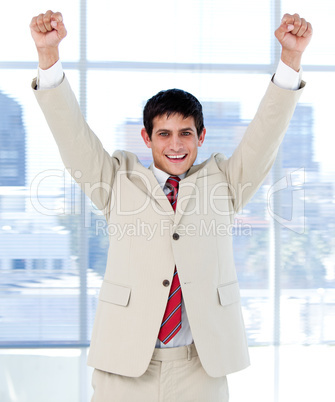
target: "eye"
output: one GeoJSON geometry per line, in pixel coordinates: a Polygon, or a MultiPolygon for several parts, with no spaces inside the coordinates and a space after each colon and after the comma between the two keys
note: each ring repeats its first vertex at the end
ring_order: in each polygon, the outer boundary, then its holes
{"type": "Polygon", "coordinates": [[[191,132],[185,131],[187,132],[182,132],[183,137],[184,136],[188,136],[191,135],[191,132]]]}
{"type": "Polygon", "coordinates": [[[163,137],[167,137],[168,135],[168,133],[166,132],[160,132],[159,135],[163,137]]]}

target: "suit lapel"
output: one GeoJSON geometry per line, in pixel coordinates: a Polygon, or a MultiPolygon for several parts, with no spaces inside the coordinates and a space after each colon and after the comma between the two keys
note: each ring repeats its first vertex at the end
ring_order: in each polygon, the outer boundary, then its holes
{"type": "Polygon", "coordinates": [[[195,210],[199,207],[198,203],[200,202],[200,196],[203,196],[204,189],[198,187],[197,179],[204,178],[213,173],[213,168],[216,168],[216,165],[214,161],[214,154],[212,157],[198,165],[193,165],[189,170],[185,178],[180,181],[177,205],[174,223],[176,225],[178,225],[184,213],[186,212],[190,213],[191,211],[195,210]]]}
{"type": "Polygon", "coordinates": [[[196,181],[198,174],[197,172],[191,175],[187,175],[184,179],[180,181],[177,202],[177,206],[174,218],[174,225],[178,225],[184,213],[187,211],[190,200],[195,198],[198,194],[198,190],[196,187],[196,181]]]}
{"type": "Polygon", "coordinates": [[[146,192],[150,195],[152,199],[154,199],[157,205],[162,211],[164,217],[168,216],[173,222],[175,213],[168,199],[163,191],[154,174],[152,168],[153,164],[150,164],[149,169],[143,168],[146,170],[148,179],[150,184],[149,189],[146,186],[146,192]]]}

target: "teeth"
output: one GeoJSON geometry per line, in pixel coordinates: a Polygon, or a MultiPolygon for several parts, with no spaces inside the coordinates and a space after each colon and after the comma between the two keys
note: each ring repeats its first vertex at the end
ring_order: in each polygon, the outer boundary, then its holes
{"type": "Polygon", "coordinates": [[[186,154],[182,154],[184,155],[167,155],[168,158],[175,159],[183,159],[181,158],[185,157],[186,154]]]}

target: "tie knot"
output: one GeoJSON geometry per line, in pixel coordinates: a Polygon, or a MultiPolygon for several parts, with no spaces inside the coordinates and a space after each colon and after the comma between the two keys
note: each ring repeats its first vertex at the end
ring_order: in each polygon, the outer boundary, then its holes
{"type": "Polygon", "coordinates": [[[178,189],[179,185],[180,178],[177,176],[171,176],[167,179],[166,184],[167,184],[171,186],[175,189],[178,189]]]}

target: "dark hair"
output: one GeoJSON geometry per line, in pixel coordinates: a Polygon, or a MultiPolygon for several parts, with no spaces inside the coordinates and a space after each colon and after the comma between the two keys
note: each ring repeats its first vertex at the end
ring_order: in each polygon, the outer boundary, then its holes
{"type": "Polygon", "coordinates": [[[156,116],[161,116],[166,115],[168,117],[174,114],[180,114],[185,118],[193,116],[198,137],[200,136],[204,128],[203,114],[201,105],[197,98],[191,94],[183,90],[177,89],[168,89],[170,90],[161,91],[149,99],[146,104],[143,111],[143,120],[144,126],[151,140],[153,125],[153,121],[156,116]]]}

